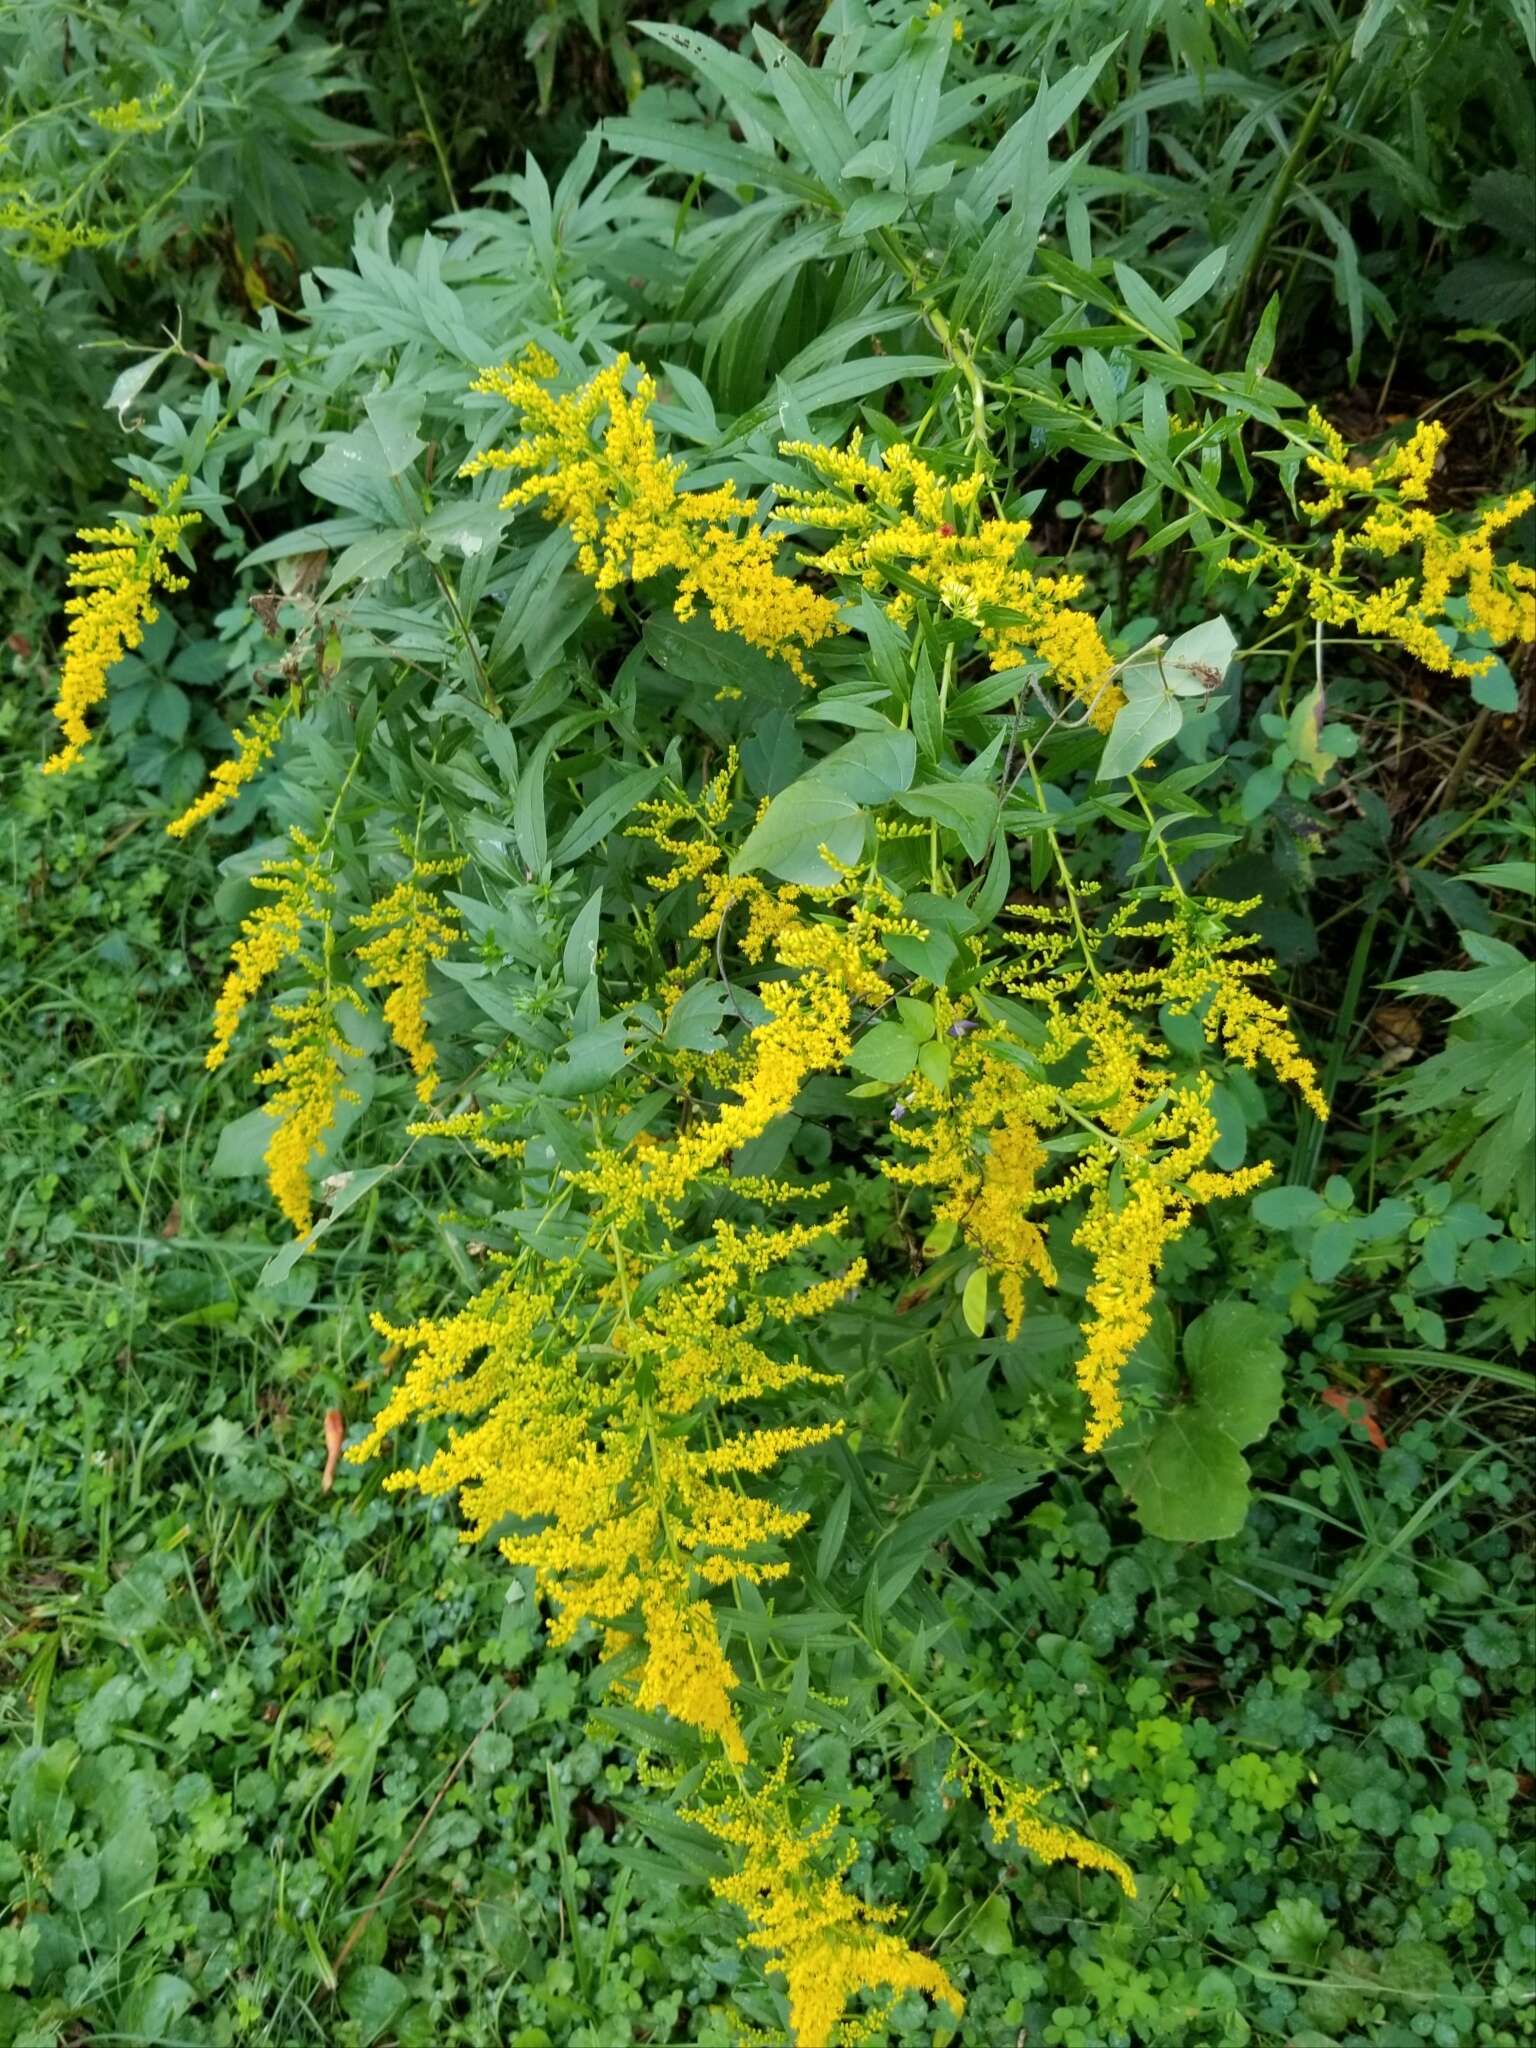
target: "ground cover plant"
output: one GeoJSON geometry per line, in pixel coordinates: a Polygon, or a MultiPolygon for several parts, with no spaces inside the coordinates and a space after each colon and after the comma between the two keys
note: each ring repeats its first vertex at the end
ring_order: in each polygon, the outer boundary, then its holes
{"type": "Polygon", "coordinates": [[[1529,1351],[1536,1328],[1536,821],[1530,793],[1532,306],[1520,195],[1534,165],[1530,12],[1437,5],[711,8],[168,13],[130,45],[63,0],[9,25],[8,360],[37,473],[14,490],[7,744],[5,1558],[0,2042],[574,2042],[1512,2043],[1532,2037],[1529,1351]],[[91,428],[51,488],[49,406],[63,374],[91,428]]]}

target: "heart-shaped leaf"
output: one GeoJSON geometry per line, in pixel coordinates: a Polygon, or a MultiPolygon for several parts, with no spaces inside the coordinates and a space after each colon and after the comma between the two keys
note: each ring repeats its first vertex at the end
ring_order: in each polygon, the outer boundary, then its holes
{"type": "Polygon", "coordinates": [[[1115,1475],[1133,1501],[1147,1533],[1176,1543],[1232,1538],[1241,1530],[1249,1507],[1249,1468],[1242,1451],[1265,1434],[1278,1415],[1283,1393],[1284,1354],[1278,1341],[1279,1320],[1246,1302],[1220,1301],[1193,1321],[1184,1333],[1182,1387],[1172,1360],[1171,1333],[1156,1332],[1141,1348],[1126,1390],[1139,1383],[1155,1398],[1120,1429],[1104,1453],[1115,1475]]]}

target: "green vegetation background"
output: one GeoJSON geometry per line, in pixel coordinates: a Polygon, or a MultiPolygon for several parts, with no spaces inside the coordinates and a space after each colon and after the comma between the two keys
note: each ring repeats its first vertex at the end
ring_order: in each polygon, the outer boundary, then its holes
{"type": "MultiPolygon", "coordinates": [[[[350,1234],[263,1286],[272,1230],[216,1148],[228,1105],[200,1055],[227,919],[210,851],[165,848],[158,822],[218,745],[227,645],[165,624],[150,637],[88,796],[36,776],[68,535],[115,494],[117,342],[297,316],[304,271],[346,261],[356,205],[389,192],[406,236],[536,150],[553,174],[596,118],[681,89],[614,0],[407,0],[272,10],[241,2],[97,11],[51,1],[0,10],[9,113],[0,365],[9,450],[0,514],[8,539],[0,957],[0,1816],[0,2044],[303,2045],[725,2043],[730,1990],[750,1970],[729,1924],[627,1816],[633,1781],[599,1728],[587,1655],[546,1652],[522,1584],[460,1544],[451,1512],[400,1507],[348,1466],[322,1491],[327,1410],[361,1418],[377,1366],[366,1306],[414,1279],[425,1294],[469,1277],[433,1166],[366,1197],[350,1234]],[[132,173],[77,112],[136,91],[135,36],[188,60],[200,126],[132,173]],[[34,236],[81,188],[110,239],[39,267],[34,236]]],[[[885,1701],[862,1696],[817,1760],[905,1872],[906,1934],[939,1940],[968,1994],[967,2043],[1509,2043],[1532,2039],[1530,1532],[1530,1203],[1455,1179],[1469,1136],[1441,1099],[1411,1118],[1367,1119],[1383,1076],[1443,1043],[1446,1013],[1391,992],[1394,978],[1465,967],[1467,930],[1530,950],[1529,673],[1465,720],[1398,671],[1379,673],[1364,715],[1398,734],[1394,768],[1294,876],[1293,991],[1358,1142],[1291,1161],[1292,1198],[1249,1243],[1312,1337],[1254,1466],[1254,1502],[1241,1536],[1202,1548],[1144,1538],[1103,1466],[1068,1467],[992,1521],[972,1571],[949,1586],[980,1649],[951,1691],[1069,1804],[1087,1758],[1142,1880],[1138,1902],[1003,1860],[934,1767],[908,1770],[885,1701]],[[1361,1370],[1340,1386],[1341,1328],[1361,1370]]],[[[1236,218],[1270,234],[1224,311],[1238,342],[1279,284],[1278,372],[1363,432],[1434,403],[1453,416],[1469,495],[1515,469],[1531,428],[1530,6],[1370,5],[1302,8],[1245,77],[1198,7],[1080,6],[1051,16],[1062,46],[1126,34],[1099,117],[1123,123],[1127,252],[1182,182],[1227,177],[1236,218]]],[[[807,44],[814,12],[701,4],[667,11],[733,42],[754,17],[807,44]]],[[[999,67],[1039,57],[1044,9],[991,9],[999,67]]],[[[1180,599],[1106,548],[1126,610],[1180,599]]],[[[1215,1248],[1195,1230],[1170,1263],[1194,1296],[1215,1248]]],[[[896,2036],[942,2042],[947,2020],[911,2005],[896,2036]]],[[[1503,1058],[1531,1056],[1529,1016],[1516,1004],[1503,1058]]]]}

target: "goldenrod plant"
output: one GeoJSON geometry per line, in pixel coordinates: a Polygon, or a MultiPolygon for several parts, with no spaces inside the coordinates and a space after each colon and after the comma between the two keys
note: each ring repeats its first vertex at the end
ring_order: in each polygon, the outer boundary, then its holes
{"type": "MultiPolygon", "coordinates": [[[[816,1759],[845,1685],[898,1692],[941,1749],[944,1798],[971,1801],[994,1852],[1076,1868],[1083,1912],[1138,1898],[1138,1828],[1077,1784],[1022,1777],[1007,1730],[957,1721],[941,1702],[947,1572],[981,1567],[992,1526],[1044,1471],[1109,1468],[1148,1532],[1186,1543],[1236,1535],[1308,1303],[1251,1299],[1225,1244],[1327,1144],[1334,1083],[1312,1010],[1287,995],[1286,878],[1311,855],[1294,822],[1377,734],[1353,727],[1332,679],[1384,661],[1429,671],[1448,719],[1499,713],[1514,644],[1536,639],[1529,490],[1446,488],[1447,422],[1405,418],[1360,447],[1274,371],[1285,289],[1257,304],[1269,231],[1134,263],[1110,230],[1112,185],[1083,169],[1115,38],[1073,66],[1010,73],[987,58],[1030,31],[1019,9],[836,4],[803,52],[757,27],[737,47],[677,24],[643,31],[679,80],[591,133],[552,190],[535,164],[428,233],[400,238],[387,205],[358,210],[352,259],[304,277],[286,316],[223,332],[210,359],[171,343],[177,399],[137,426],[124,461],[149,511],[81,532],[58,678],[59,769],[78,770],[114,670],[166,602],[208,613],[219,576],[242,679],[232,747],[163,819],[171,842],[224,854],[225,979],[211,1000],[210,1071],[242,1062],[265,1097],[256,1152],[286,1232],[269,1277],[330,1256],[359,1198],[430,1158],[448,1194],[419,1220],[456,1248],[460,1295],[427,1299],[403,1258],[371,1305],[382,1384],[347,1458],[390,1492],[454,1500],[467,1544],[493,1547],[548,1633],[601,1671],[600,1725],[638,1761],[658,1842],[691,1845],[750,1954],[738,2016],[763,2041],[964,2040],[965,1936],[937,1939],[816,1759]],[[925,1436],[932,1447],[905,1495],[884,1479],[925,1436]],[[993,1395],[1029,1383],[1004,1424],[993,1395]]],[[[95,128],[127,145],[181,117],[158,87],[93,110],[95,128]]],[[[1201,50],[1269,32],[1255,0],[1186,27],[1201,50]]]]}

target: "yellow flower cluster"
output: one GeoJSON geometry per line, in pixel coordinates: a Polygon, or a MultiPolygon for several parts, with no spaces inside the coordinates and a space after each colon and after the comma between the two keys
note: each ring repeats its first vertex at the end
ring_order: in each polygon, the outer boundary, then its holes
{"type": "Polygon", "coordinates": [[[183,838],[234,800],[239,791],[253,780],[274,754],[289,716],[297,704],[297,694],[292,692],[278,704],[258,709],[247,728],[235,730],[236,753],[232,759],[217,764],[204,788],[185,811],[166,826],[168,837],[183,838]]]}
{"type": "Polygon", "coordinates": [[[345,1082],[341,1059],[352,1050],[335,1028],[334,1013],[338,999],[363,1007],[351,989],[334,989],[330,973],[333,885],[326,849],[295,828],[289,833],[296,852],[286,859],[267,862],[251,883],[266,898],[243,920],[215,1008],[213,1040],[204,1062],[211,1071],[223,1065],[245,1011],[266,982],[290,961],[309,984],[301,996],[274,1006],[273,1017],[287,1027],[270,1041],[271,1063],[257,1075],[257,1084],[276,1091],[263,1108],[279,1122],[265,1153],[270,1189],[297,1236],[306,1234],[314,1217],[307,1169],[321,1150],[338,1102],[358,1099],[345,1082]]]}
{"type": "Polygon", "coordinates": [[[1298,597],[1319,624],[1350,628],[1365,636],[1393,641],[1431,670],[1467,678],[1487,672],[1495,656],[1457,656],[1439,628],[1452,623],[1451,602],[1463,603],[1467,628],[1484,632],[1495,645],[1536,638],[1536,569],[1519,562],[1500,563],[1494,543],[1536,503],[1536,493],[1521,491],[1482,512],[1471,525],[1461,529],[1422,504],[1447,434],[1441,423],[1422,423],[1408,442],[1372,463],[1353,463],[1341,434],[1314,412],[1310,421],[1323,446],[1306,460],[1322,491],[1302,507],[1315,520],[1346,510],[1352,496],[1371,501],[1357,523],[1333,531],[1325,563],[1310,562],[1302,552],[1266,538],[1257,540],[1253,555],[1228,559],[1225,566],[1240,575],[1272,577],[1276,593],[1267,615],[1278,616],[1298,597]],[[1417,555],[1417,565],[1385,582],[1359,583],[1360,571],[1417,555]]]}
{"type": "Polygon", "coordinates": [[[445,957],[462,930],[458,912],[443,906],[424,882],[460,871],[462,859],[425,862],[413,859],[410,874],[373,907],[351,919],[353,931],[374,931],[378,935],[359,949],[358,957],[365,966],[364,985],[370,988],[388,987],[383,1013],[396,1046],[407,1056],[416,1079],[416,1095],[423,1104],[429,1103],[438,1083],[438,1057],[427,1030],[424,1009],[429,996],[428,967],[445,957]]]}
{"type": "Polygon", "coordinates": [[[509,509],[543,501],[547,517],[565,524],[578,546],[578,561],[609,610],[618,588],[666,573],[679,577],[673,612],[686,621],[702,601],[716,627],[782,659],[804,683],[812,681],[805,654],[836,629],[836,608],[830,600],[777,570],[778,544],[755,522],[759,502],[738,498],[732,485],[705,492],[682,491],[683,463],[659,453],[649,410],[656,393],[653,379],[642,372],[628,391],[629,357],[621,356],[574,393],[558,395],[548,388],[559,368],[547,354],[532,348],[519,365],[487,370],[471,388],[503,397],[521,413],[525,435],[511,447],[490,450],[464,465],[464,475],[505,470],[523,475],[500,501],[509,509]]]}
{"type": "MultiPolygon", "coordinates": [[[[1197,909],[1193,912],[1141,930],[1140,935],[1166,940],[1170,950],[1163,983],[1169,1007],[1180,1015],[1198,1011],[1206,1039],[1251,1072],[1267,1064],[1278,1079],[1294,1087],[1321,1121],[1330,1113],[1313,1064],[1300,1050],[1283,1010],[1250,987],[1251,980],[1273,973],[1273,961],[1250,954],[1246,938],[1225,933],[1217,919],[1197,909]]],[[[1224,916],[1241,916],[1258,907],[1259,898],[1221,906],[1224,916]]]]}
{"type": "Polygon", "coordinates": [[[522,1160],[526,1151],[526,1139],[507,1139],[496,1134],[506,1121],[494,1111],[470,1110],[450,1115],[419,1120],[407,1125],[408,1132],[412,1137],[461,1138],[471,1143],[488,1158],[512,1161],[522,1160]]]}
{"type": "Polygon", "coordinates": [[[268,861],[252,879],[252,887],[268,898],[245,917],[231,951],[230,965],[214,1008],[213,1040],[204,1062],[209,1071],[218,1070],[227,1056],[244,1012],[266,981],[286,962],[301,958],[307,925],[329,931],[329,898],[335,892],[320,848],[295,827],[290,834],[296,853],[281,861],[268,861]]]}
{"type": "Polygon", "coordinates": [[[21,187],[0,196],[0,231],[15,233],[23,238],[19,252],[23,259],[54,267],[75,251],[109,246],[115,236],[107,228],[82,221],[71,222],[61,210],[38,199],[21,187]]]}
{"type": "Polygon", "coordinates": [[[1022,1326],[1027,1277],[1057,1284],[1042,1221],[1069,1198],[1087,1196],[1073,1241],[1094,1260],[1077,1379],[1088,1401],[1085,1449],[1099,1450],[1123,1420],[1118,1379],[1149,1325],[1155,1281],[1164,1251],[1187,1227],[1196,1204],[1249,1191],[1269,1176],[1267,1163],[1225,1174],[1204,1166],[1219,1138],[1208,1078],[1181,1079],[1142,1020],[1160,1007],[1198,1015],[1207,1039],[1250,1069],[1263,1060],[1300,1091],[1317,1114],[1327,1114],[1314,1068],[1299,1049],[1282,1012],[1247,985],[1270,964],[1244,955],[1245,940],[1227,936],[1219,916],[1250,907],[1183,901],[1166,920],[1148,921],[1133,902],[1088,936],[1086,958],[1070,914],[1032,909],[1017,959],[987,968],[986,985],[1028,1003],[1039,1022],[1039,1044],[1033,1049],[1016,1037],[1003,1009],[981,997],[981,1018],[959,1017],[941,995],[935,1011],[952,1035],[948,1081],[920,1074],[906,1086],[892,1142],[919,1156],[886,1161],[888,1177],[934,1194],[936,1223],[958,1229],[997,1283],[1010,1337],[1022,1326]],[[1070,1165],[1046,1181],[1047,1163],[1075,1145],[1070,1165]],[[1130,956],[1122,967],[1107,964],[1116,948],[1130,956]],[[1147,962],[1141,950],[1154,943],[1159,957],[1147,962]]]}
{"type": "Polygon", "coordinates": [[[89,117],[93,124],[112,135],[154,134],[164,127],[169,119],[168,104],[172,96],[172,89],[168,81],[162,81],[154,90],[147,104],[137,95],[91,111],[89,117]]]}
{"type": "Polygon", "coordinates": [[[738,940],[739,949],[750,962],[760,963],[779,936],[799,921],[805,891],[787,883],[773,891],[755,874],[733,876],[719,870],[728,850],[719,835],[731,804],[739,759],[733,745],[722,768],[696,799],[682,793],[642,802],[636,809],[643,822],[626,830],[626,836],[649,838],[668,855],[670,864],[664,872],[646,877],[650,887],[665,891],[690,883],[697,884],[704,907],[689,936],[696,939],[715,941],[725,920],[738,910],[746,910],[746,921],[738,940]]]}
{"type": "Polygon", "coordinates": [[[1072,1241],[1093,1256],[1093,1275],[1085,1298],[1090,1313],[1075,1371],[1090,1407],[1083,1448],[1091,1453],[1103,1447],[1124,1420],[1118,1384],[1124,1365],[1150,1328],[1155,1282],[1165,1249],[1183,1233],[1197,1204],[1250,1191],[1268,1179],[1273,1169],[1267,1162],[1229,1173],[1199,1169],[1219,1138],[1218,1124],[1209,1107],[1212,1084],[1204,1077],[1139,1130],[1134,1147],[1125,1139],[1112,1152],[1096,1151],[1080,1166],[1075,1184],[1092,1186],[1087,1209],[1072,1241]]]}
{"type": "MultiPolygon", "coordinates": [[[[359,1100],[356,1092],[346,1085],[341,1059],[352,1050],[337,1030],[334,1017],[337,994],[323,978],[293,1002],[274,1006],[273,1016],[290,1027],[271,1040],[272,1063],[257,1076],[257,1084],[276,1091],[262,1108],[279,1123],[264,1155],[270,1190],[297,1237],[306,1235],[314,1219],[308,1167],[321,1151],[339,1102],[359,1100]]],[[[351,990],[339,991],[355,1007],[362,1007],[351,990]]]]}
{"type": "Polygon", "coordinates": [[[626,836],[649,839],[668,855],[671,863],[664,873],[646,877],[649,886],[663,892],[699,879],[724,857],[725,848],[718,835],[733,801],[733,787],[739,765],[738,749],[731,745],[721,770],[705,784],[697,798],[679,790],[668,796],[644,800],[635,807],[640,823],[626,828],[626,836]]]}
{"type": "Polygon", "coordinates": [[[200,515],[177,511],[188,482],[181,476],[162,495],[135,478],[130,484],[152,509],[146,514],[128,515],[108,527],[83,529],[78,538],[89,545],[70,554],[72,594],[65,604],[69,620],[54,716],[62,732],[63,746],[44,763],[45,773],[65,772],[76,763],[89,739],[86,713],[106,696],[109,671],[142,641],[144,631],[158,616],[152,597],[156,587],[169,593],[186,587],[186,579],[170,570],[168,557],[200,515]]]}
{"type": "Polygon", "coordinates": [[[1398,499],[1404,503],[1420,503],[1427,497],[1429,482],[1439,460],[1448,433],[1440,422],[1420,422],[1407,442],[1389,450],[1374,462],[1351,460],[1351,452],[1341,433],[1313,407],[1309,410],[1308,423],[1320,442],[1320,448],[1306,457],[1306,466],[1322,487],[1319,497],[1302,503],[1302,510],[1315,519],[1342,510],[1349,496],[1374,496],[1386,487],[1395,486],[1398,499]]]}
{"type": "Polygon", "coordinates": [[[769,1331],[815,1315],[862,1278],[863,1263],[790,1294],[771,1294],[766,1277],[842,1226],[838,1218],[776,1231],[716,1225],[713,1237],[684,1256],[681,1272],[640,1308],[633,1304],[628,1266],[638,1254],[611,1231],[612,1278],[597,1300],[573,1306],[575,1271],[506,1269],[457,1315],[397,1330],[375,1317],[379,1332],[415,1354],[414,1362],[355,1457],[373,1456],[387,1434],[409,1420],[445,1413],[469,1421],[426,1465],[385,1481],[435,1496],[457,1490],[472,1542],[509,1518],[537,1528],[500,1539],[505,1557],[534,1570],[542,1594],[557,1603],[556,1642],[589,1620],[611,1633],[610,1649],[643,1628],[639,1666],[624,1678],[641,1708],[660,1709],[719,1742],[732,1761],[745,1762],[746,1748],[730,1697],[738,1681],[720,1642],[708,1588],[779,1578],[787,1567],[758,1553],[796,1534],[808,1519],[746,1492],[740,1481],[840,1432],[841,1423],[763,1430],[697,1442],[719,1411],[798,1385],[831,1383],[797,1358],[777,1359],[761,1343],[769,1331]]]}
{"type": "Polygon", "coordinates": [[[852,1842],[828,1858],[842,1816],[836,1808],[818,1827],[806,1832],[793,1815],[788,1782],[788,1753],[758,1787],[688,1811],[683,1815],[737,1852],[740,1867],[711,1886],[716,1895],[741,1910],[750,1925],[748,1944],[768,1957],[770,1970],[784,1979],[794,2048],[851,2048],[882,2033],[890,2006],[903,1992],[916,1991],[947,2004],[958,2019],[964,2009],[963,1997],[940,1966],[887,1930],[898,1909],[871,1907],[849,1890],[843,1881],[858,1849],[852,1842]],[[888,1994],[880,2006],[846,2019],[848,2005],[870,1990],[888,1994]]]}
{"type": "Polygon", "coordinates": [[[1106,732],[1125,699],[1111,679],[1113,662],[1093,617],[1071,604],[1085,589],[1081,576],[1037,576],[1022,561],[1031,530],[1028,522],[977,515],[985,479],[979,471],[962,480],[947,480],[903,442],[867,459],[857,430],[844,450],[803,442],[782,443],[780,453],[804,461],[825,483],[821,491],[780,493],[778,516],[842,536],[825,554],[800,558],[825,573],[849,577],[876,596],[898,626],[910,623],[916,587],[935,598],[948,612],[973,624],[995,672],[1022,665],[1032,654],[1046,665],[1057,685],[1087,706],[1092,724],[1106,732]]]}
{"type": "MultiPolygon", "coordinates": [[[[1023,1319],[1025,1281],[1030,1272],[1052,1287],[1057,1277],[1040,1225],[1032,1216],[1044,1199],[1037,1181],[1048,1159],[1038,1133],[1061,1119],[1056,1092],[995,1051],[1006,1036],[1000,1031],[967,1031],[953,1050],[948,1084],[920,1075],[910,1085],[903,1104],[903,1120],[892,1125],[895,1138],[921,1156],[884,1161],[884,1172],[893,1181],[933,1192],[935,1222],[961,1228],[987,1270],[997,1279],[1008,1333],[1015,1335],[1023,1319]]],[[[939,1005],[942,1018],[952,1014],[948,1004],[939,1005]]]]}
{"type": "MultiPolygon", "coordinates": [[[[835,603],[808,584],[778,573],[778,543],[756,523],[760,501],[738,499],[733,485],[694,494],[680,489],[684,465],[658,451],[650,410],[656,386],[644,373],[628,391],[629,359],[622,356],[573,393],[558,396],[547,387],[559,372],[553,360],[535,348],[517,365],[486,371],[472,388],[503,397],[523,415],[524,438],[471,459],[464,474],[511,470],[524,477],[501,500],[510,508],[543,501],[547,517],[564,523],[578,544],[578,562],[609,607],[618,588],[668,571],[680,577],[674,611],[686,619],[702,600],[717,628],[783,658],[804,683],[812,680],[805,653],[840,628],[835,603]]],[[[995,672],[1038,658],[1099,729],[1107,731],[1124,700],[1112,677],[1113,663],[1094,618],[1071,603],[1084,591],[1081,576],[1037,576],[1023,561],[1030,524],[978,515],[984,476],[947,480],[904,443],[870,461],[857,431],[845,449],[787,441],[779,451],[812,467],[827,488],[781,493],[774,516],[842,536],[824,555],[801,554],[801,564],[819,574],[847,578],[874,594],[898,626],[909,624],[918,592],[972,624],[995,672]]]]}
{"type": "MultiPolygon", "coordinates": [[[[703,961],[735,904],[748,907],[741,949],[770,970],[756,990],[766,1017],[732,1053],[711,1057],[724,1104],[686,1116],[670,1141],[647,1132],[564,1178],[590,1200],[586,1245],[563,1265],[525,1252],[456,1314],[398,1329],[376,1316],[375,1328],[412,1360],[355,1459],[371,1457],[406,1423],[450,1419],[449,1441],[417,1469],[391,1474],[385,1485],[458,1496],[468,1542],[495,1533],[508,1561],[532,1568],[558,1643],[589,1623],[601,1633],[612,1684],[642,1712],[664,1713],[714,1744],[737,1792],[693,1816],[739,1853],[739,1867],[715,1889],[749,1916],[751,1939],[785,1980],[796,2044],[857,2043],[879,2029],[882,2008],[860,2010],[866,1994],[918,1990],[961,2006],[939,1966],[907,1946],[842,1885],[848,1859],[825,1867],[833,1821],[807,1834],[793,1824],[786,1758],[755,1790],[738,1685],[710,1596],[724,1586],[771,1583],[788,1570],[777,1551],[808,1519],[747,1489],[789,1455],[838,1435],[841,1420],[729,1429],[729,1413],[785,1391],[837,1383],[775,1340],[777,1332],[827,1313],[864,1279],[864,1262],[775,1291],[774,1273],[844,1227],[844,1216],[774,1230],[717,1220],[707,1241],[678,1251],[669,1234],[691,1194],[793,1103],[809,1077],[846,1066],[858,1013],[886,1005],[891,989],[880,970],[890,935],[917,932],[879,878],[849,874],[825,889],[779,889],[721,872],[736,763],[731,758],[696,797],[680,792],[648,802],[640,830],[660,843],[670,865],[655,886],[696,885],[705,905],[692,931],[703,961]]],[[[1038,1226],[1023,1213],[1046,1162],[1041,1120],[1007,1123],[1015,1105],[1001,1093],[966,1212],[1001,1261],[1044,1255],[1038,1226]]],[[[1010,1783],[973,1755],[964,1782],[979,1793],[998,1835],[1052,1862],[1068,1858],[1134,1888],[1119,1858],[1040,1813],[1040,1794],[1010,1783]]],[[[415,1127],[513,1153],[489,1135],[482,1111],[415,1127]]],[[[736,1174],[728,1186],[745,1200],[781,1200],[791,1191],[736,1174]]]]}
{"type": "Polygon", "coordinates": [[[956,1774],[963,1786],[978,1797],[996,1839],[1022,1847],[1047,1866],[1067,1860],[1086,1870],[1101,1870],[1113,1876],[1128,1899],[1138,1896],[1134,1875],[1122,1859],[1098,1843],[1045,1817],[1039,1810],[1043,1792],[1008,1781],[972,1752],[962,1752],[957,1760],[956,1774]]]}
{"type": "MultiPolygon", "coordinates": [[[[712,1117],[696,1119],[669,1144],[648,1146],[637,1152],[605,1155],[591,1171],[570,1176],[592,1196],[604,1218],[628,1222],[652,1211],[669,1211],[741,1146],[762,1135],[776,1118],[788,1112],[810,1076],[838,1071],[848,1059],[857,1005],[884,1003],[891,991],[877,970],[888,934],[915,928],[899,915],[899,905],[875,883],[836,920],[816,921],[775,897],[766,899],[775,914],[759,920],[758,937],[786,978],[763,983],[758,994],[768,1016],[749,1036],[728,1082],[732,1096],[712,1117]]],[[[697,932],[713,930],[736,893],[754,903],[754,915],[763,905],[740,878],[725,878],[697,932]]],[[[799,891],[801,898],[829,897],[838,891],[799,891]]]]}

